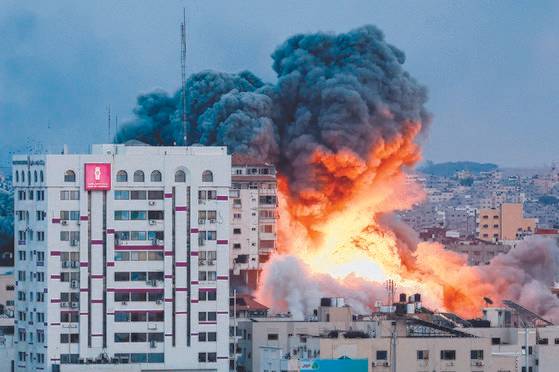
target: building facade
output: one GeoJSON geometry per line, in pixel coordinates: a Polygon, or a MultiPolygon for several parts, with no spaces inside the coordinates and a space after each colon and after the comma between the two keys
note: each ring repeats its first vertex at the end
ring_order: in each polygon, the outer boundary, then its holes
{"type": "Polygon", "coordinates": [[[521,239],[525,236],[533,234],[536,228],[537,219],[533,218],[525,218],[523,214],[523,205],[519,203],[504,203],[496,208],[486,208],[480,209],[476,220],[478,232],[478,238],[483,240],[494,241],[504,240],[509,241],[521,239]]]}
{"type": "Polygon", "coordinates": [[[15,156],[13,160],[13,177],[15,190],[16,292],[16,370],[110,370],[127,363],[126,370],[175,370],[228,371],[229,287],[228,279],[229,257],[229,211],[228,194],[231,178],[230,159],[225,147],[164,147],[109,145],[94,145],[90,154],[69,155],[15,156]]]}
{"type": "Polygon", "coordinates": [[[276,248],[277,191],[276,172],[274,165],[243,155],[234,154],[232,158],[232,187],[230,194],[232,200],[231,207],[231,218],[230,265],[233,287],[242,291],[246,289],[252,290],[256,289],[263,263],[267,261],[270,255],[276,248]]]}

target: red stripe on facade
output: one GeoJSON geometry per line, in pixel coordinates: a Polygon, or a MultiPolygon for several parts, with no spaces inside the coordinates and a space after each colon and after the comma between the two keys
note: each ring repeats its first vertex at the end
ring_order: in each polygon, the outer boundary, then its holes
{"type": "Polygon", "coordinates": [[[165,251],[164,254],[166,256],[173,256],[173,252],[171,251],[165,251]]]}
{"type": "Polygon", "coordinates": [[[88,314],[88,312],[82,312],[78,315],[83,316],[87,316],[88,314]]]}
{"type": "Polygon", "coordinates": [[[172,279],[173,277],[173,275],[171,274],[167,274],[163,277],[166,279],[172,279]]]}
{"type": "Polygon", "coordinates": [[[199,255],[198,251],[192,251],[191,254],[191,256],[198,256],[199,255]]]}
{"type": "Polygon", "coordinates": [[[193,285],[196,285],[200,283],[197,281],[191,281],[192,286],[193,285]]]}
{"type": "Polygon", "coordinates": [[[77,313],[80,311],[76,310],[61,310],[60,313],[77,313]]]}
{"type": "Polygon", "coordinates": [[[101,337],[104,335],[102,334],[93,334],[90,336],[95,337],[101,337]]]}
{"type": "Polygon", "coordinates": [[[175,211],[179,212],[183,211],[187,211],[188,209],[188,207],[186,206],[176,206],[175,209],[175,211]]]}
{"type": "Polygon", "coordinates": [[[115,232],[115,230],[111,228],[107,229],[107,234],[114,234],[115,232]]]}
{"type": "Polygon", "coordinates": [[[188,263],[186,262],[176,262],[176,267],[186,267],[188,263]]]}
{"type": "Polygon", "coordinates": [[[124,293],[128,292],[135,293],[156,293],[163,292],[165,288],[114,288],[110,291],[117,293],[124,293]]]}
{"type": "Polygon", "coordinates": [[[59,299],[51,299],[51,301],[49,302],[54,303],[59,303],[62,301],[59,299]]]}
{"type": "Polygon", "coordinates": [[[197,303],[200,301],[197,299],[193,299],[192,298],[191,303],[197,303]]]}
{"type": "Polygon", "coordinates": [[[198,233],[199,231],[199,229],[197,228],[191,228],[191,233],[198,233]]]}
{"type": "Polygon", "coordinates": [[[80,262],[80,267],[88,267],[88,262],[80,262]]]}
{"type": "Polygon", "coordinates": [[[187,288],[176,288],[174,289],[178,292],[186,292],[187,290],[187,288]]]}
{"type": "Polygon", "coordinates": [[[103,244],[103,240],[91,240],[91,244],[94,245],[101,245],[103,244]]]}
{"type": "Polygon", "coordinates": [[[217,240],[217,244],[220,245],[226,245],[228,244],[228,240],[217,240]]]}
{"type": "Polygon", "coordinates": [[[217,276],[217,280],[228,280],[228,276],[217,276]]]}
{"type": "Polygon", "coordinates": [[[207,288],[200,288],[197,290],[204,292],[213,292],[217,291],[217,288],[211,288],[205,287],[207,288]]]}
{"type": "Polygon", "coordinates": [[[120,310],[114,312],[116,313],[163,313],[164,311],[160,309],[158,310],[151,309],[147,310],[120,310]]]}
{"type": "Polygon", "coordinates": [[[51,326],[59,326],[62,324],[58,322],[54,322],[56,323],[50,323],[51,326]]]}
{"type": "Polygon", "coordinates": [[[50,254],[50,256],[60,256],[61,254],[61,252],[59,251],[51,251],[50,254]]]}
{"type": "Polygon", "coordinates": [[[54,275],[54,274],[50,276],[50,278],[56,280],[56,279],[60,279],[61,277],[61,275],[54,275]]]}
{"type": "Polygon", "coordinates": [[[93,300],[93,298],[90,302],[90,303],[95,304],[101,304],[104,302],[102,301],[104,300],[100,299],[93,300]]]}
{"type": "Polygon", "coordinates": [[[216,200],[222,201],[226,201],[228,200],[228,196],[226,195],[217,195],[216,198],[216,200]]]}
{"type": "Polygon", "coordinates": [[[103,279],[104,277],[102,274],[100,275],[91,275],[91,278],[94,279],[103,279]]]}
{"type": "Polygon", "coordinates": [[[159,245],[133,245],[135,246],[129,245],[117,245],[116,247],[115,245],[115,250],[163,250],[165,246],[159,245]]]}
{"type": "Polygon", "coordinates": [[[80,292],[88,292],[88,288],[80,288],[80,292]]]}
{"type": "Polygon", "coordinates": [[[227,311],[218,311],[217,314],[226,315],[230,313],[227,311]]]}
{"type": "Polygon", "coordinates": [[[189,314],[185,311],[176,311],[175,314],[178,315],[186,315],[189,314]]]}
{"type": "Polygon", "coordinates": [[[60,223],[60,218],[52,218],[52,223],[56,224],[60,223]]]}
{"type": "Polygon", "coordinates": [[[114,267],[115,266],[115,262],[107,262],[107,267],[114,267]]]}
{"type": "Polygon", "coordinates": [[[165,198],[172,198],[173,196],[173,194],[171,193],[166,193],[164,194],[165,198]]]}
{"type": "Polygon", "coordinates": [[[80,221],[88,221],[88,216],[80,216],[80,221]]]}
{"type": "Polygon", "coordinates": [[[105,314],[107,315],[114,316],[114,312],[109,312],[107,313],[105,314]]]}
{"type": "Polygon", "coordinates": [[[173,302],[173,299],[166,299],[163,301],[168,302],[173,302]]]}
{"type": "Polygon", "coordinates": [[[215,324],[218,322],[214,321],[200,321],[199,324],[215,324]]]}

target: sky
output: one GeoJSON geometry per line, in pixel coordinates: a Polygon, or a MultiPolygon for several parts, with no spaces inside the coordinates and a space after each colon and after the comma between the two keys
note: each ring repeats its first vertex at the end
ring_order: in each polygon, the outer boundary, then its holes
{"type": "Polygon", "coordinates": [[[240,1],[185,0],[147,1],[38,1],[4,0],[0,3],[0,167],[7,167],[12,153],[59,152],[66,143],[72,152],[87,151],[90,144],[108,141],[107,106],[121,124],[131,117],[137,95],[158,88],[174,92],[180,84],[180,40],[179,27],[184,6],[187,13],[187,69],[189,73],[210,69],[231,72],[250,70],[266,81],[274,82],[270,53],[290,35],[317,31],[344,32],[366,24],[374,24],[384,32],[388,41],[404,51],[407,57],[405,68],[429,90],[428,110],[433,114],[433,123],[423,146],[424,158],[435,162],[465,160],[493,162],[503,166],[541,166],[559,159],[557,149],[559,134],[559,2],[555,1],[505,1],[329,1],[325,0],[283,1],[244,0],[240,1]]]}

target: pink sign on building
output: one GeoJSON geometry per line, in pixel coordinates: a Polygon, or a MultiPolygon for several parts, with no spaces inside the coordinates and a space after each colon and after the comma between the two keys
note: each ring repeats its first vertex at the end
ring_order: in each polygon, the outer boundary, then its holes
{"type": "Polygon", "coordinates": [[[85,190],[111,190],[111,163],[85,163],[85,190]]]}

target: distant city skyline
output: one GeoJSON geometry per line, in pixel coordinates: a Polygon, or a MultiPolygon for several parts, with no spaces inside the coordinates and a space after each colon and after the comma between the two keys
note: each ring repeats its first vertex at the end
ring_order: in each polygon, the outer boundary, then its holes
{"type": "Polygon", "coordinates": [[[212,69],[228,72],[251,70],[266,81],[274,81],[270,55],[277,46],[294,33],[322,31],[343,32],[367,24],[374,24],[384,32],[388,40],[407,54],[405,68],[429,90],[428,109],[435,115],[429,134],[423,145],[424,158],[435,162],[465,160],[496,163],[502,166],[542,166],[558,159],[555,150],[559,109],[555,99],[559,93],[558,38],[559,4],[548,1],[525,10],[521,4],[465,3],[427,1],[419,8],[415,2],[403,2],[396,6],[383,2],[352,1],[340,8],[332,1],[285,2],[277,4],[249,1],[241,3],[184,1],[152,2],[116,2],[75,3],[67,1],[45,4],[7,1],[0,4],[0,46],[5,52],[0,57],[0,148],[0,166],[7,166],[12,152],[24,153],[40,144],[50,151],[58,151],[66,142],[72,151],[85,151],[89,144],[107,142],[107,105],[122,124],[131,117],[137,95],[158,87],[173,93],[179,85],[179,25],[183,5],[187,10],[189,73],[212,69]]]}

